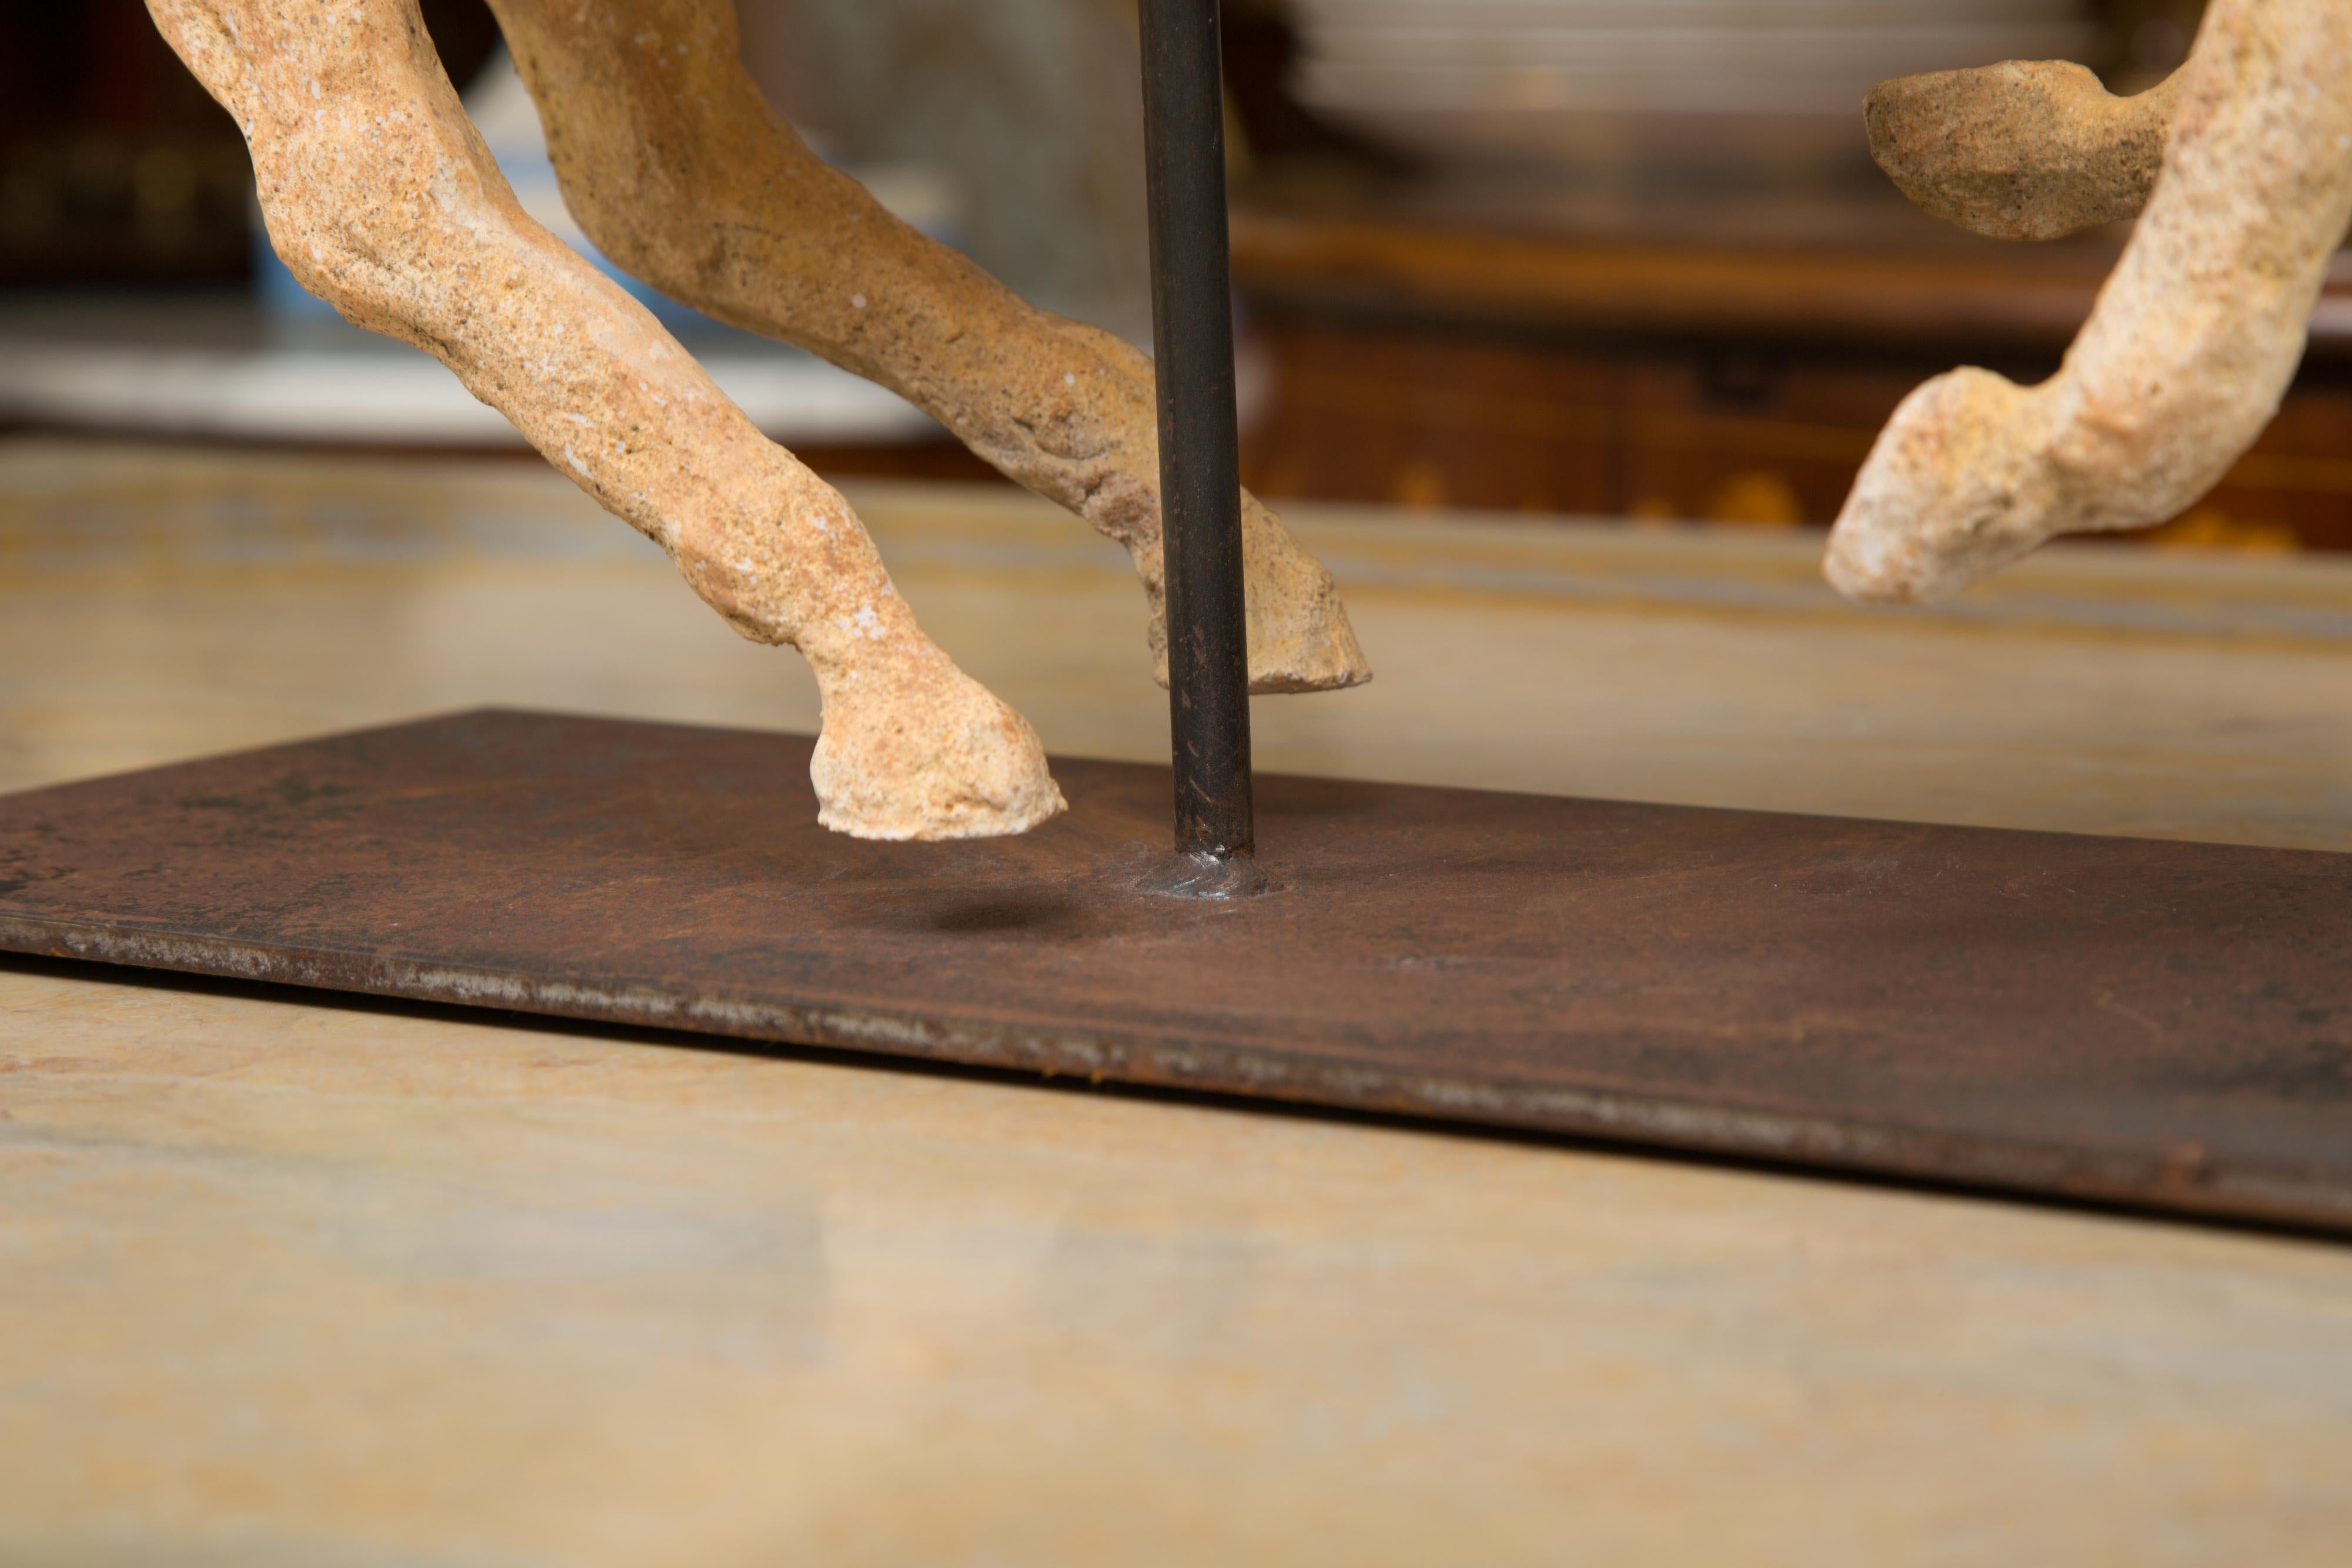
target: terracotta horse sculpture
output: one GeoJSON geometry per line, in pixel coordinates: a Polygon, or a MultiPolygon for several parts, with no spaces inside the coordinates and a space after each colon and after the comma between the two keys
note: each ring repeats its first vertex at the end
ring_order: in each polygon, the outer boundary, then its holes
{"type": "MultiPolygon", "coordinates": [[[[1034,731],[924,636],[844,497],[755,428],[649,313],[523,213],[463,110],[412,0],[148,0],[163,34],[244,130],[273,247],[303,284],[355,322],[428,350],[602,505],[664,546],[696,592],[747,638],[799,648],[819,680],[824,721],[812,771],[825,825],[860,837],[932,839],[1021,832],[1063,809],[1034,731]]],[[[1006,475],[1069,508],[1128,549],[1143,584],[1163,681],[1165,653],[1154,383],[1149,360],[1115,336],[1031,308],[971,264],[892,217],[854,182],[818,161],[768,106],[740,64],[733,0],[493,0],[493,8],[541,118],[568,206],[604,254],[648,284],[730,323],[794,343],[904,394],[1006,475]]],[[[1244,507],[1252,689],[1290,693],[1349,686],[1370,674],[1328,574],[1253,498],[1244,507]]]]}

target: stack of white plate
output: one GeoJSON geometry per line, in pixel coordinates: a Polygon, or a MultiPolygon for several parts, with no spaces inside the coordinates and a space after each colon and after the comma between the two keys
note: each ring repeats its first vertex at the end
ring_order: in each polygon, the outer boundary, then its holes
{"type": "Polygon", "coordinates": [[[1295,86],[1303,100],[1347,125],[1441,159],[1506,157],[1601,167],[1692,159],[1731,164],[1816,164],[1853,156],[1863,148],[1860,101],[1874,84],[1890,77],[2019,59],[2081,58],[2096,39],[2078,0],[1290,0],[1307,44],[1295,86]]]}

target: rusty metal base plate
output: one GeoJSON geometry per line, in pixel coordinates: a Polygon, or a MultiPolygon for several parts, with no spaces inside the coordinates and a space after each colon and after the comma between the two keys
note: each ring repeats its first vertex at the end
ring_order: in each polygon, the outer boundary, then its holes
{"type": "Polygon", "coordinates": [[[815,827],[805,737],[488,711],[0,799],[0,949],[1416,1115],[2352,1231],[2352,856],[1712,810],[1270,777],[1259,783],[1262,853],[1278,890],[1234,904],[1174,901],[1139,890],[1164,845],[1171,785],[1165,769],[1074,760],[1056,765],[1072,812],[1028,838],[934,846],[861,844],[815,827]]]}

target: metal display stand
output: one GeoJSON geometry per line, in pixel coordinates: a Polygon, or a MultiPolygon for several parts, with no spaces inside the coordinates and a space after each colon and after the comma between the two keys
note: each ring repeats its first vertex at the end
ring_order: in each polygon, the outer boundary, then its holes
{"type": "Polygon", "coordinates": [[[1171,899],[1144,890],[1165,865],[1168,770],[1059,758],[1070,813],[1021,838],[899,845],[845,840],[817,826],[805,737],[487,711],[0,798],[0,949],[1580,1135],[2352,1232],[2352,1111],[2326,1045],[2352,1016],[2352,882],[2341,855],[1261,777],[1256,803],[1275,887],[1245,900],[1171,899]]]}
{"type": "Polygon", "coordinates": [[[1168,891],[1203,896],[1243,896],[1265,886],[1255,867],[1244,586],[1218,0],[1141,0],[1140,14],[1158,397],[1177,862],[1165,881],[1168,891]]]}
{"type": "Polygon", "coordinates": [[[818,828],[806,737],[499,712],[438,719],[0,799],[0,950],[1446,1120],[2352,1235],[2352,1108],[2341,1065],[2352,1014],[2352,861],[2330,854],[1660,807],[1252,775],[1215,0],[1144,0],[1173,768],[1056,759],[1071,813],[1022,838],[927,845],[860,843],[818,828]]]}

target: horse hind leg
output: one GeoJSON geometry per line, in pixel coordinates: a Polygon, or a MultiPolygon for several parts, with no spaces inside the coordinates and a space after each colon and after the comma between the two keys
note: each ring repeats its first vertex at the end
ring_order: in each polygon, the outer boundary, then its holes
{"type": "MultiPolygon", "coordinates": [[[[792,342],[905,395],[1009,477],[1079,515],[1128,549],[1147,593],[1151,653],[1165,681],[1163,569],[1155,390],[1150,360],[1114,336],[1032,308],[961,256],[894,218],[855,182],[816,159],[768,106],[742,66],[732,0],[491,0],[522,76],[538,104],[567,204],[602,251],[641,279],[731,324],[792,342]]],[[[1263,692],[1333,689],[1370,678],[1332,578],[1255,497],[1243,498],[1251,686],[1263,692]]]]}

